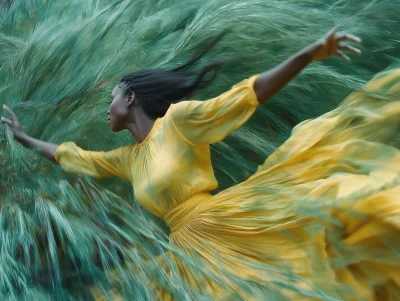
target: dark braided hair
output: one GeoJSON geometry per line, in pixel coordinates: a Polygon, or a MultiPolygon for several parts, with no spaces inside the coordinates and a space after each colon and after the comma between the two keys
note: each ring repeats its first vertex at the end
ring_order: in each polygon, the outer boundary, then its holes
{"type": "Polygon", "coordinates": [[[138,71],[124,76],[120,82],[126,85],[125,96],[133,92],[140,105],[148,116],[153,119],[156,119],[164,116],[171,104],[179,102],[186,99],[191,96],[194,92],[204,88],[210,84],[215,79],[218,69],[225,63],[222,61],[217,61],[207,65],[197,72],[183,71],[192,65],[201,58],[222,39],[226,32],[224,32],[217,37],[205,48],[194,55],[188,62],[181,66],[171,69],[147,69],[138,71]],[[212,71],[211,77],[205,78],[212,71]]]}

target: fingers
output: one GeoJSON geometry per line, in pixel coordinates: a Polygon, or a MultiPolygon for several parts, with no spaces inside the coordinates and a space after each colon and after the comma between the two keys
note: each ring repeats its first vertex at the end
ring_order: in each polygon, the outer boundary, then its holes
{"type": "Polygon", "coordinates": [[[341,50],[337,50],[336,54],[343,59],[348,62],[350,61],[350,58],[344,54],[341,50]]]}
{"type": "Polygon", "coordinates": [[[3,117],[1,117],[1,122],[2,122],[9,125],[10,127],[12,125],[12,121],[3,117]]]}
{"type": "Polygon", "coordinates": [[[339,45],[339,47],[340,49],[349,51],[356,54],[361,54],[361,50],[358,49],[349,45],[339,45]]]}
{"type": "Polygon", "coordinates": [[[3,105],[3,110],[7,112],[7,113],[11,115],[12,118],[10,119],[18,119],[16,115],[10,110],[12,109],[10,109],[5,105],[3,105]]]}
{"type": "Polygon", "coordinates": [[[351,34],[345,33],[338,35],[337,38],[338,41],[346,40],[351,41],[357,43],[361,43],[361,39],[351,34]]]}
{"type": "MultiPolygon", "coordinates": [[[[342,50],[345,50],[351,52],[355,54],[361,54],[361,50],[358,49],[349,45],[344,45],[343,43],[339,43],[338,48],[339,46],[339,48],[336,53],[336,54],[344,60],[348,62],[350,61],[350,59],[347,55],[346,56],[342,50]]],[[[361,39],[351,34],[345,33],[341,33],[343,34],[339,34],[335,37],[338,42],[343,41],[349,41],[357,43],[361,43],[361,39]]]]}
{"type": "Polygon", "coordinates": [[[13,115],[13,112],[5,105],[3,105],[3,110],[10,114],[11,115],[13,115]]]}

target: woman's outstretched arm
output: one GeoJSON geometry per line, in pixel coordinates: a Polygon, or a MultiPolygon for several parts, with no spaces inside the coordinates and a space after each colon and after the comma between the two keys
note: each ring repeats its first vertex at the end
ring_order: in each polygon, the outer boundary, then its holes
{"type": "Polygon", "coordinates": [[[17,117],[5,104],[2,109],[10,115],[10,120],[1,116],[1,121],[9,126],[13,133],[16,140],[27,147],[39,150],[42,155],[52,161],[60,165],[66,172],[77,174],[85,174],[97,179],[116,176],[129,181],[130,179],[130,167],[128,163],[128,157],[129,147],[121,147],[117,149],[106,152],[100,151],[88,151],[80,148],[73,142],[65,142],[59,145],[42,141],[31,137],[24,133],[23,129],[17,117]]]}
{"type": "Polygon", "coordinates": [[[10,115],[10,119],[4,118],[6,117],[1,117],[1,121],[9,126],[12,131],[13,131],[15,140],[27,147],[36,149],[45,157],[53,162],[57,163],[55,156],[56,150],[59,145],[39,140],[31,137],[24,132],[22,126],[19,121],[16,115],[4,104],[2,109],[10,115]]]}
{"type": "Polygon", "coordinates": [[[15,139],[20,143],[29,148],[37,149],[43,156],[52,161],[56,163],[57,163],[56,159],[55,158],[56,149],[57,149],[59,145],[57,144],[50,143],[33,138],[28,135],[24,133],[21,135],[15,135],[15,139]]]}
{"type": "Polygon", "coordinates": [[[321,60],[332,55],[337,55],[348,61],[350,59],[339,49],[346,50],[359,54],[359,50],[351,46],[339,44],[340,41],[345,40],[353,41],[359,43],[360,39],[354,36],[347,34],[336,34],[337,29],[335,28],[318,41],[310,45],[278,66],[261,74],[251,76],[251,77],[240,82],[224,93],[212,99],[205,101],[184,101],[172,105],[167,115],[176,131],[186,142],[192,145],[206,145],[218,142],[222,140],[229,134],[241,126],[252,116],[258,106],[266,101],[277,92],[300,72],[305,67],[313,60],[321,60]]]}
{"type": "Polygon", "coordinates": [[[280,90],[313,60],[322,60],[331,56],[336,55],[347,61],[351,60],[341,50],[347,50],[356,54],[361,54],[360,50],[348,45],[343,44],[342,41],[351,41],[357,43],[362,42],[359,38],[349,34],[337,34],[337,28],[335,27],[323,37],[321,39],[300,51],[276,67],[261,74],[254,83],[254,90],[257,96],[257,99],[260,104],[264,103],[280,90]]]}

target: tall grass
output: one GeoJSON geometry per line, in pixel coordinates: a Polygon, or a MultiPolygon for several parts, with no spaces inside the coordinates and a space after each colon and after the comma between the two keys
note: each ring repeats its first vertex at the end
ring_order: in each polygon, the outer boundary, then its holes
{"type": "MultiPolygon", "coordinates": [[[[218,58],[238,58],[234,62],[224,67],[213,85],[195,96],[196,99],[206,99],[223,92],[242,79],[273,67],[308,44],[316,40],[335,25],[362,38],[362,55],[347,63],[335,58],[312,64],[252,117],[246,125],[212,148],[213,164],[221,190],[245,179],[290,135],[290,129],[299,122],[320,115],[335,107],[353,90],[358,88],[374,74],[396,63],[400,49],[398,30],[400,26],[400,2],[389,0],[336,1],[252,0],[177,1],[173,0],[70,0],[66,1],[34,0],[17,0],[0,8],[0,105],[7,104],[20,118],[26,132],[36,138],[55,143],[74,141],[81,147],[92,150],[107,150],[133,142],[128,132],[112,133],[106,125],[106,113],[112,88],[124,74],[143,68],[175,66],[186,60],[194,51],[223,30],[230,29],[229,33],[199,64],[218,58]]],[[[66,174],[58,167],[14,142],[11,133],[1,126],[0,143],[0,300],[90,300],[89,286],[103,287],[108,292],[111,277],[106,271],[116,270],[124,285],[115,288],[132,300],[149,299],[149,288],[139,285],[138,279],[145,276],[131,273],[123,264],[128,260],[140,266],[146,256],[153,258],[167,248],[168,230],[164,223],[142,209],[136,204],[130,185],[117,179],[98,181],[66,174]]],[[[169,288],[184,300],[186,295],[184,285],[178,281],[169,288]]],[[[163,276],[145,272],[161,282],[163,276]]]]}

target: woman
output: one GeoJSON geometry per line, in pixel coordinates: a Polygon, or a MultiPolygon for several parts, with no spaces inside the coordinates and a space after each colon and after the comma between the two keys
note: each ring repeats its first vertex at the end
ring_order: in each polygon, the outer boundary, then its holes
{"type": "MultiPolygon", "coordinates": [[[[200,57],[195,58],[183,66],[172,70],[144,70],[123,77],[112,93],[108,122],[113,133],[128,129],[137,143],[107,152],[92,152],[81,149],[73,141],[57,145],[37,140],[25,134],[15,114],[4,105],[4,109],[12,117],[0,119],[13,130],[15,139],[27,147],[39,148],[42,154],[62,167],[66,172],[85,174],[98,178],[118,176],[132,183],[135,195],[140,204],[154,214],[164,219],[171,229],[170,245],[175,246],[186,255],[204,261],[203,269],[199,274],[179,253],[171,252],[160,258],[157,268],[161,268],[173,279],[178,274],[195,294],[199,292],[216,300],[233,300],[233,296],[250,300],[265,299],[265,291],[259,288],[268,283],[280,284],[280,292],[284,299],[336,299],[379,300],[396,298],[400,288],[399,260],[395,250],[382,242],[381,238],[394,240],[398,235],[400,207],[396,198],[400,191],[396,176],[399,172],[400,150],[386,142],[397,127],[400,111],[400,101],[381,101],[362,91],[354,92],[336,109],[314,120],[307,120],[295,127],[290,138],[260,166],[255,174],[245,181],[213,196],[209,193],[218,187],[211,164],[209,145],[220,141],[247,121],[259,105],[268,100],[313,60],[321,60],[336,55],[349,62],[344,50],[360,55],[360,50],[344,43],[348,41],[360,43],[360,39],[350,34],[339,34],[335,27],[322,38],[273,69],[243,81],[218,97],[205,101],[183,101],[195,91],[206,86],[212,80],[205,80],[205,76],[217,66],[211,65],[204,68],[190,84],[186,83],[184,70],[200,57]],[[236,289],[237,278],[255,284],[251,290],[243,291],[236,289]],[[309,217],[307,208],[320,209],[321,217],[309,217]],[[287,270],[293,273],[291,277],[273,272],[287,270]],[[290,286],[284,284],[288,278],[295,279],[290,286]]],[[[366,89],[380,91],[384,88],[387,95],[400,92],[399,69],[380,75],[366,85],[366,89]]],[[[174,298],[172,291],[154,284],[154,299],[170,300],[174,298]]]]}

